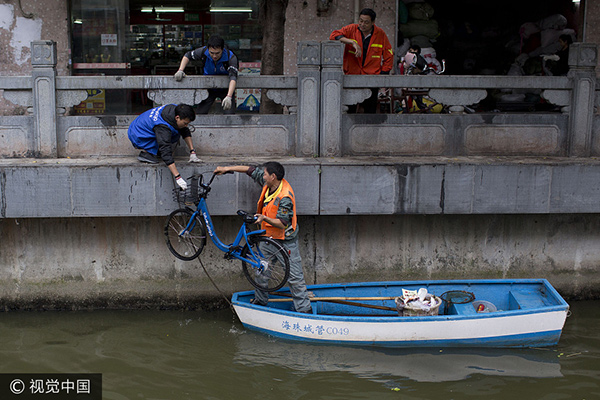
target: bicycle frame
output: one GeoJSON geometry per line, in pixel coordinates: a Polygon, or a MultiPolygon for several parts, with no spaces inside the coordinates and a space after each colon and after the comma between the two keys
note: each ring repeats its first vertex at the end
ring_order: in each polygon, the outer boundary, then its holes
{"type": "MultiPolygon", "coordinates": [[[[226,253],[232,257],[251,264],[255,268],[262,269],[262,265],[253,258],[249,259],[241,255],[242,246],[240,246],[243,238],[246,243],[248,242],[248,237],[265,233],[264,229],[255,230],[247,233],[246,223],[243,223],[233,243],[229,245],[224,244],[219,238],[216,233],[207,206],[205,196],[201,196],[199,201],[197,207],[184,230],[179,234],[181,235],[187,231],[191,231],[194,227],[196,219],[195,218],[198,214],[202,215],[207,230],[210,238],[218,249],[226,253]]],[[[250,251],[253,257],[255,256],[251,247],[250,246],[250,251]]]]}

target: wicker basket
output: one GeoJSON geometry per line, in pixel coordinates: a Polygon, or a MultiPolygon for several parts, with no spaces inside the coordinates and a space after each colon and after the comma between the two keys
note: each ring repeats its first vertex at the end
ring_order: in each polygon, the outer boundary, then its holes
{"type": "MultiPolygon", "coordinates": [[[[428,310],[422,309],[419,307],[411,307],[410,304],[404,306],[399,312],[401,316],[434,316],[438,315],[440,305],[442,304],[442,300],[439,297],[432,295],[436,302],[436,305],[432,307],[428,310]]],[[[403,300],[401,296],[399,299],[403,300]]]]}

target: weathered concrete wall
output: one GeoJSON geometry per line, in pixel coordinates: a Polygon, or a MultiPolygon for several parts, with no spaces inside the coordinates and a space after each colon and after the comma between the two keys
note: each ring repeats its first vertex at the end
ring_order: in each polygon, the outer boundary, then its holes
{"type": "MultiPolygon", "coordinates": [[[[448,160],[443,164],[415,157],[416,165],[385,164],[385,158],[374,160],[306,160],[286,159],[287,176],[296,189],[301,228],[301,248],[308,283],[372,280],[514,277],[546,277],[567,297],[594,298],[600,297],[600,194],[596,184],[600,170],[595,159],[555,162],[551,160],[448,160]]],[[[0,219],[0,303],[7,307],[152,306],[195,307],[202,299],[219,297],[197,262],[181,262],[168,253],[163,236],[164,217],[178,205],[170,198],[171,180],[160,178],[166,167],[132,164],[131,160],[99,159],[89,160],[33,160],[20,166],[6,159],[0,175],[0,202],[5,219],[0,219]],[[27,218],[15,217],[17,211],[26,212],[27,218]]],[[[233,215],[237,209],[253,210],[261,188],[242,174],[222,176],[214,185],[208,201],[218,233],[223,240],[232,240],[241,222],[233,215]]],[[[228,261],[209,243],[201,259],[221,290],[226,293],[249,288],[238,263],[228,261]]],[[[214,165],[180,165],[183,172],[213,171],[214,165]]],[[[252,163],[243,159],[226,162],[252,163]]]]}
{"type": "MultiPolygon", "coordinates": [[[[461,158],[421,157],[402,158],[384,157],[365,158],[309,159],[289,157],[277,159],[286,166],[286,174],[296,191],[298,210],[301,215],[480,214],[527,214],[600,213],[600,190],[596,184],[600,179],[600,161],[594,159],[482,157],[461,158]]],[[[130,217],[165,216],[176,206],[171,193],[174,183],[171,175],[163,164],[147,166],[129,158],[51,159],[0,160],[0,218],[130,217]]],[[[212,215],[234,215],[239,208],[254,208],[260,188],[244,176],[235,174],[222,177],[215,181],[208,201],[212,215]]],[[[206,157],[203,164],[189,164],[178,158],[177,165],[183,177],[212,172],[217,165],[236,164],[260,164],[268,158],[206,157]]]]}
{"type": "MultiPolygon", "coordinates": [[[[31,42],[44,39],[50,38],[57,43],[57,74],[62,75],[69,75],[69,39],[67,0],[21,0],[20,2],[16,1],[4,2],[0,6],[0,43],[3,50],[0,54],[0,75],[11,76],[31,75],[32,70],[31,57],[31,42]]],[[[0,115],[25,114],[25,108],[14,105],[0,96],[0,115]]]]}
{"type": "MultiPolygon", "coordinates": [[[[301,249],[307,283],[358,281],[466,278],[547,278],[567,298],[598,298],[600,294],[600,214],[590,215],[575,215],[381,216],[300,217],[301,249]]],[[[199,261],[185,262],[178,260],[169,253],[163,238],[164,217],[132,218],[0,219],[0,307],[36,308],[77,307],[136,307],[155,306],[195,307],[205,298],[217,298],[219,294],[207,278],[199,261]]],[[[243,276],[240,262],[225,260],[212,243],[208,243],[200,258],[217,285],[225,294],[252,288],[243,276]]],[[[240,222],[237,217],[215,217],[214,221],[218,234],[225,240],[234,237],[240,222]]]]}
{"type": "Polygon", "coordinates": [[[394,216],[322,217],[317,219],[314,233],[316,246],[315,275],[320,282],[378,280],[484,278],[509,278],[542,277],[547,278],[567,297],[597,297],[600,293],[599,281],[600,253],[597,249],[600,238],[597,228],[600,220],[598,215],[521,215],[439,216],[424,215],[420,216],[394,216]]]}

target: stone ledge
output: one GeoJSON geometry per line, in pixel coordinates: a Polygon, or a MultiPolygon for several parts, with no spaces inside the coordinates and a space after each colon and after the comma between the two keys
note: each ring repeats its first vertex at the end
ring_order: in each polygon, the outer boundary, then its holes
{"type": "MultiPolygon", "coordinates": [[[[509,214],[600,213],[600,189],[596,184],[600,179],[600,160],[594,158],[532,157],[387,157],[302,158],[275,158],[287,167],[287,177],[295,189],[299,215],[446,214],[509,214]]],[[[140,163],[130,157],[96,157],[92,158],[24,159],[0,159],[0,218],[86,217],[166,216],[177,205],[172,198],[173,180],[164,164],[152,165],[140,163]]],[[[224,176],[215,181],[209,200],[212,215],[233,215],[239,209],[252,209],[261,189],[244,176],[237,174],[224,176]]],[[[204,157],[204,164],[189,164],[178,158],[177,163],[182,176],[212,172],[217,165],[236,164],[260,164],[268,158],[204,157]]]]}

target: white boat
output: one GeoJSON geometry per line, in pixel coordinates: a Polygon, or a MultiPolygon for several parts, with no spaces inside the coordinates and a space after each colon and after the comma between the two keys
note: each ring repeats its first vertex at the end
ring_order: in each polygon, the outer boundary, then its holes
{"type": "Polygon", "coordinates": [[[272,293],[268,306],[261,306],[250,303],[254,296],[252,291],[233,293],[232,302],[235,310],[243,325],[248,329],[259,331],[276,337],[313,342],[352,345],[367,345],[389,347],[538,347],[555,345],[559,340],[570,307],[546,279],[515,279],[511,280],[466,280],[378,282],[315,285],[308,288],[311,294],[312,314],[294,312],[288,289],[272,293]],[[433,307],[429,310],[423,305],[423,311],[414,311],[412,307],[398,310],[399,299],[404,299],[403,290],[415,292],[422,288],[437,301],[432,301],[433,307]]]}

